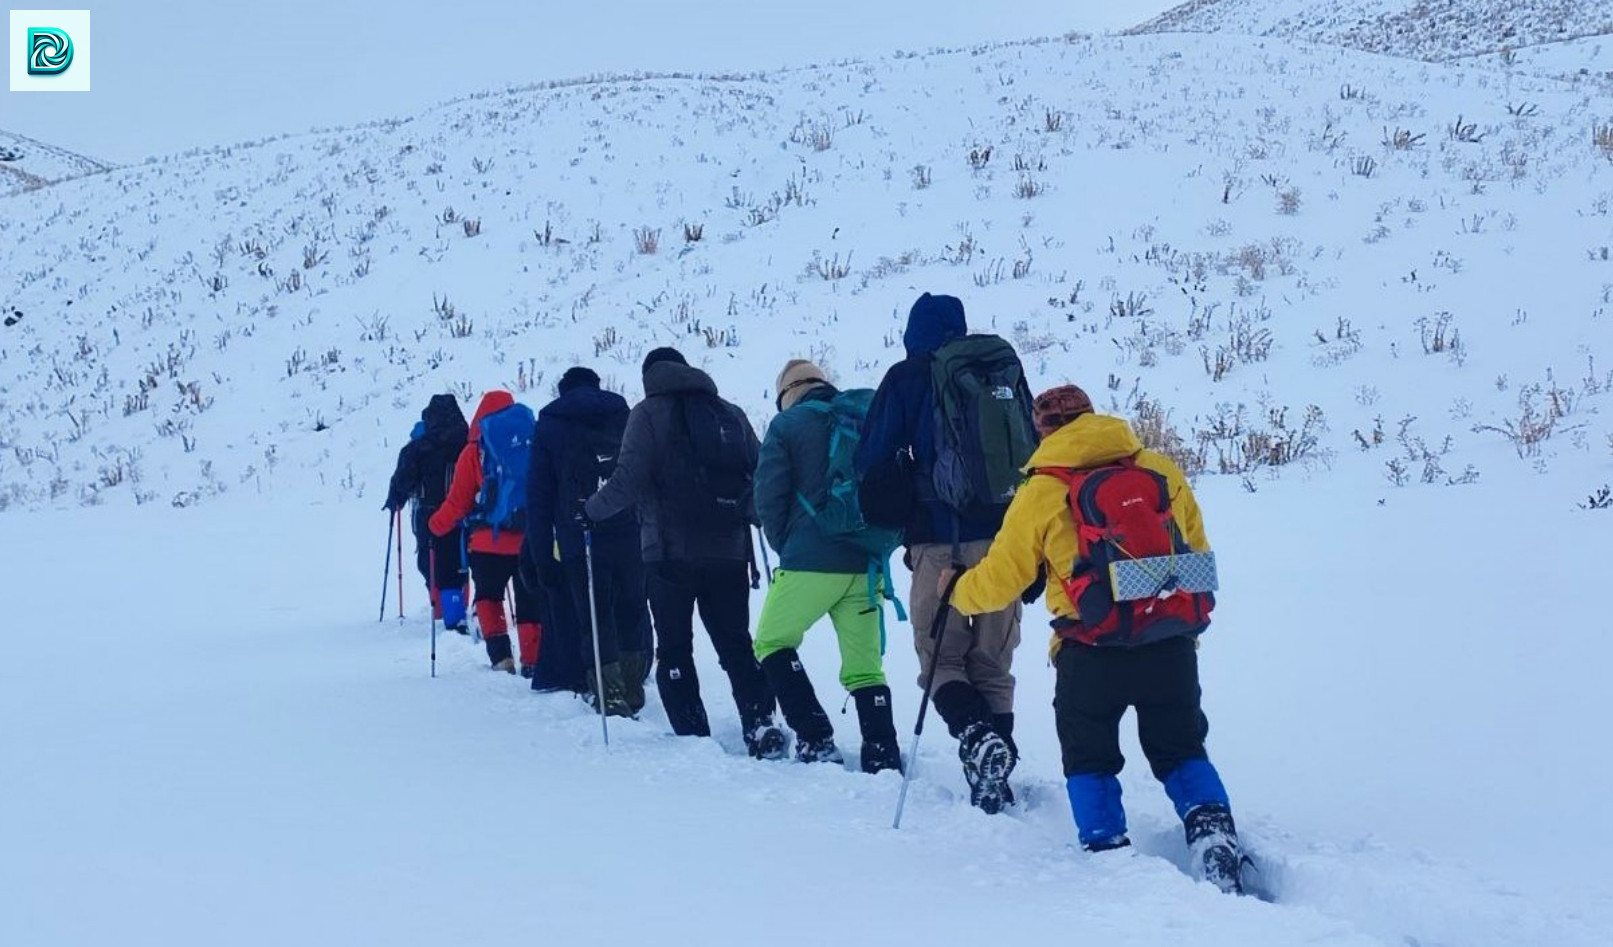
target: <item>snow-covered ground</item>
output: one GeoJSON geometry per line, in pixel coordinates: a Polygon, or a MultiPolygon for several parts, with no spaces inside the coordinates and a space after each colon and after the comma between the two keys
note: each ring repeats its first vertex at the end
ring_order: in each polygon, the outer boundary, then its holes
{"type": "Polygon", "coordinates": [[[0,130],[0,198],[26,190],[46,186],[50,184],[107,170],[108,164],[23,136],[0,130]]]}
{"type": "Polygon", "coordinates": [[[1522,72],[1580,82],[1599,84],[1605,89],[1613,84],[1613,35],[1604,34],[1579,39],[1522,48],[1507,53],[1495,53],[1472,57],[1473,63],[1510,68],[1522,72]]]}
{"type": "MultiPolygon", "coordinates": [[[[35,603],[1,666],[0,943],[484,943],[534,936],[619,944],[624,934],[706,943],[815,943],[846,932],[941,944],[1023,935],[1111,943],[1605,944],[1613,939],[1602,672],[1613,653],[1595,603],[1613,512],[1579,506],[1613,477],[1604,395],[1613,385],[1613,135],[1613,96],[1485,62],[1441,66],[1257,37],[1167,35],[1002,45],[742,78],[653,77],[508,91],[448,104],[411,120],[177,157],[0,199],[0,499],[8,560],[0,600],[35,603]],[[962,296],[975,326],[1015,340],[1037,387],[1074,379],[1108,408],[1153,424],[1150,437],[1194,467],[1224,576],[1217,621],[1202,650],[1211,743],[1275,904],[1224,898],[1178,871],[1178,828],[1134,747],[1125,781],[1138,850],[1097,860],[1075,852],[1048,706],[1052,682],[1035,632],[1020,653],[1024,810],[995,820],[969,809],[948,740],[932,732],[902,832],[888,830],[896,779],[745,760],[730,706],[715,697],[716,743],[672,740],[656,703],[604,753],[582,707],[489,673],[470,642],[442,641],[441,678],[427,679],[425,615],[375,623],[384,484],[401,440],[430,393],[508,386],[536,408],[565,367],[582,361],[635,400],[643,351],[677,343],[764,426],[777,370],[792,355],[818,358],[843,382],[872,384],[897,357],[905,309],[924,289],[962,296]]],[[[898,633],[888,659],[903,727],[917,709],[914,660],[898,633]]],[[[832,636],[816,632],[805,654],[829,703],[832,636]]]]}
{"type": "Polygon", "coordinates": [[[1191,0],[1132,28],[1131,33],[1194,32],[1268,36],[1333,45],[1389,55],[1437,61],[1613,34],[1613,16],[1606,4],[1592,0],[1191,0]]]}
{"type": "MultiPolygon", "coordinates": [[[[0,681],[7,759],[0,823],[0,941],[9,944],[497,944],[525,938],[598,945],[648,937],[702,944],[816,944],[849,931],[884,942],[962,944],[1002,939],[1118,944],[1605,944],[1613,923],[1602,679],[1613,648],[1586,604],[1613,543],[1587,516],[1546,496],[1526,474],[1466,490],[1389,495],[1363,484],[1284,482],[1250,495],[1222,477],[1202,489],[1213,538],[1227,567],[1218,617],[1201,650],[1212,744],[1275,905],[1226,897],[1180,871],[1180,830],[1128,732],[1125,785],[1138,851],[1097,859],[1078,853],[1062,787],[1041,636],[1031,629],[1019,656],[1023,811],[994,819],[969,808],[952,741],[931,728],[901,831],[890,830],[898,778],[746,759],[727,694],[708,687],[715,741],[672,738],[655,695],[640,722],[614,722],[609,752],[584,705],[487,670],[478,646],[456,636],[439,641],[439,678],[428,678],[428,631],[416,577],[408,578],[409,621],[375,621],[385,516],[360,504],[235,496],[196,510],[134,509],[8,515],[7,600],[34,602],[37,620],[11,634],[0,681]],[[1537,551],[1558,548],[1568,534],[1576,552],[1546,569],[1537,551]]],[[[858,745],[854,717],[833,714],[833,635],[819,629],[803,651],[848,750],[858,745]]],[[[915,662],[901,630],[887,658],[904,729],[916,710],[915,662]]],[[[714,686],[721,676],[704,644],[701,671],[714,686]]]]}

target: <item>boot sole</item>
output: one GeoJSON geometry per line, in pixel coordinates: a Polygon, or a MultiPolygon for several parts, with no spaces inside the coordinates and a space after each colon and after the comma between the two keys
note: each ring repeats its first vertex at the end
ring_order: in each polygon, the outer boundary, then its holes
{"type": "Polygon", "coordinates": [[[788,743],[782,731],[774,727],[765,730],[762,735],[750,749],[750,753],[755,759],[773,761],[784,759],[787,755],[788,743]]]}
{"type": "Polygon", "coordinates": [[[998,740],[977,762],[978,781],[972,789],[972,803],[986,814],[997,815],[1004,807],[1011,795],[1007,780],[1015,765],[1015,760],[1006,742],[998,740]]]}

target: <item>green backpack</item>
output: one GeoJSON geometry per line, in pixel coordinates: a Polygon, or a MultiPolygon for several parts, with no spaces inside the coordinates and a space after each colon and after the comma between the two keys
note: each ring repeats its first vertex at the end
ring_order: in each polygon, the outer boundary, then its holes
{"type": "Polygon", "coordinates": [[[931,365],[935,404],[936,452],[933,481],[938,498],[956,513],[976,515],[1006,509],[1024,478],[1023,470],[1039,442],[1033,420],[1032,401],[1020,361],[1011,344],[992,334],[974,334],[952,339],[935,352],[931,365]]]}

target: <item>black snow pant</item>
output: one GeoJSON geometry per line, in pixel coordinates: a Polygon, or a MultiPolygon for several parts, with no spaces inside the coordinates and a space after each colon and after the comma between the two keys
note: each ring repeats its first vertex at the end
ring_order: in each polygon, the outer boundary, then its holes
{"type": "Polygon", "coordinates": [[[546,588],[543,641],[532,682],[532,690],[545,691],[567,690],[582,693],[589,691],[584,670],[592,667],[591,653],[586,660],[582,656],[590,647],[575,614],[574,601],[563,587],[546,588]]]}
{"type": "Polygon", "coordinates": [[[657,639],[656,684],[675,734],[710,736],[709,722],[701,699],[693,654],[693,617],[697,609],[728,680],[746,733],[764,723],[771,723],[775,698],[754,653],[749,627],[750,564],[742,560],[691,560],[648,563],[648,597],[657,639]]]}
{"type": "Polygon", "coordinates": [[[595,537],[592,552],[592,578],[585,559],[569,560],[564,565],[575,617],[581,630],[580,644],[585,666],[593,666],[591,605],[596,608],[602,633],[599,642],[601,664],[608,665],[619,662],[622,651],[647,651],[642,635],[646,606],[645,570],[642,562],[638,535],[634,533],[622,538],[595,537]]]}
{"type": "Polygon", "coordinates": [[[1140,742],[1155,777],[1163,781],[1185,761],[1206,759],[1207,719],[1202,711],[1195,638],[1177,637],[1138,647],[1095,647],[1066,640],[1056,656],[1055,716],[1065,775],[1091,774],[1116,775],[1125,764],[1119,743],[1119,723],[1127,707],[1135,707],[1140,742]]]}
{"type": "Polygon", "coordinates": [[[459,587],[464,584],[466,570],[463,561],[463,547],[462,530],[456,529],[441,537],[433,536],[427,525],[427,521],[434,510],[427,510],[416,504],[412,518],[413,531],[416,541],[415,550],[418,570],[429,589],[436,590],[459,587]]]}
{"type": "Polygon", "coordinates": [[[513,585],[515,619],[519,623],[541,623],[544,616],[544,596],[541,590],[531,590],[516,577],[519,556],[471,551],[469,555],[475,602],[498,602],[502,604],[507,586],[513,585]]]}

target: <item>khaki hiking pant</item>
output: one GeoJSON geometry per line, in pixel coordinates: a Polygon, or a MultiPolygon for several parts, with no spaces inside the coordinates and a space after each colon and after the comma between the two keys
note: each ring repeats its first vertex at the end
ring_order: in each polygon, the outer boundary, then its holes
{"type": "MultiPolygon", "coordinates": [[[[1015,679],[1011,671],[1013,654],[1021,639],[1021,604],[1017,601],[1003,611],[965,618],[949,610],[946,628],[941,636],[941,651],[938,660],[930,633],[940,603],[939,576],[952,562],[951,543],[916,544],[910,548],[913,573],[910,608],[915,644],[920,663],[919,687],[923,688],[933,660],[936,664],[933,692],[953,680],[969,683],[984,697],[994,715],[1013,712],[1015,679]]],[[[990,539],[963,543],[960,548],[963,565],[973,566],[983,559],[990,546],[990,539]]]]}

